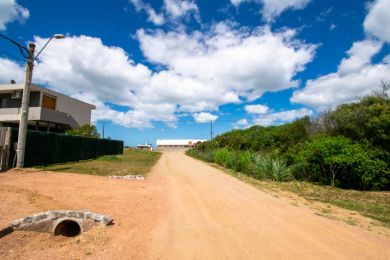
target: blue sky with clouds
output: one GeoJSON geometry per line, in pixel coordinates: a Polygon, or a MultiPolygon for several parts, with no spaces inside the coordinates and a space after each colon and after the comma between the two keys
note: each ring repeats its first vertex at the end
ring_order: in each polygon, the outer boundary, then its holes
{"type": "MultiPolygon", "coordinates": [[[[39,49],[54,32],[66,34],[66,39],[51,42],[35,64],[33,82],[97,105],[92,117],[100,132],[105,121],[105,136],[123,140],[129,145],[169,138],[210,138],[210,121],[214,121],[213,126],[214,135],[236,128],[245,128],[254,124],[265,125],[280,124],[307,115],[311,116],[344,102],[354,102],[379,86],[381,80],[390,80],[390,4],[390,0],[222,0],[156,0],[78,1],[42,0],[38,1],[0,0],[0,33],[25,44],[33,40],[39,49]]],[[[17,48],[5,40],[0,40],[0,83],[7,83],[11,78],[23,83],[24,62],[17,48]]]]}

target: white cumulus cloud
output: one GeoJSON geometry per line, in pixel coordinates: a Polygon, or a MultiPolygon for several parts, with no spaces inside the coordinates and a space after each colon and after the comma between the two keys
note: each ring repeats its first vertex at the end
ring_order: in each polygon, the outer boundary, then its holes
{"type": "Polygon", "coordinates": [[[361,41],[355,42],[351,48],[347,51],[347,57],[342,59],[336,72],[332,73],[307,81],[303,89],[295,91],[290,101],[303,104],[320,109],[325,109],[339,105],[339,104],[357,101],[361,98],[370,94],[377,89],[381,81],[390,81],[390,55],[385,56],[382,60],[376,63],[372,62],[374,56],[379,53],[383,47],[384,42],[390,42],[390,31],[386,25],[390,22],[390,0],[375,0],[369,4],[368,13],[364,22],[364,28],[367,33],[376,37],[378,39],[366,39],[361,41]]]}
{"type": "Polygon", "coordinates": [[[248,113],[253,114],[265,114],[269,112],[270,110],[268,106],[264,105],[246,105],[244,108],[248,113]]]}
{"type": "Polygon", "coordinates": [[[0,57],[0,83],[10,83],[11,79],[21,83],[24,82],[24,68],[17,63],[8,59],[0,57]]]}
{"type": "Polygon", "coordinates": [[[230,0],[233,5],[238,6],[243,3],[248,2],[255,2],[261,4],[262,6],[261,12],[263,17],[265,21],[270,22],[271,22],[283,12],[288,9],[301,9],[305,7],[310,1],[311,0],[230,0]]]}
{"type": "Polygon", "coordinates": [[[197,17],[199,16],[199,10],[197,5],[194,1],[188,0],[164,0],[164,7],[166,12],[168,16],[170,16],[174,19],[178,19],[178,18],[186,16],[190,14],[194,14],[196,18],[197,17]]]}
{"type": "Polygon", "coordinates": [[[358,72],[365,67],[371,63],[372,57],[380,51],[383,45],[379,42],[370,40],[363,40],[365,41],[355,42],[353,45],[347,52],[348,58],[343,58],[338,68],[339,75],[345,75],[358,72]]]}
{"type": "Polygon", "coordinates": [[[160,14],[157,13],[154,9],[150,8],[146,8],[146,11],[148,15],[148,20],[156,25],[160,25],[164,24],[165,20],[164,16],[160,14]]]}
{"type": "Polygon", "coordinates": [[[295,31],[287,30],[277,33],[273,33],[266,27],[260,27],[253,30],[237,30],[225,23],[217,23],[209,32],[203,33],[196,31],[190,34],[183,32],[166,32],[159,30],[149,31],[139,30],[137,34],[145,57],[152,63],[164,65],[170,71],[165,75],[158,75],[168,78],[167,81],[176,81],[176,86],[170,93],[180,92],[191,102],[183,106],[185,111],[202,110],[209,110],[222,104],[231,103],[236,103],[247,100],[251,101],[258,98],[267,91],[275,91],[298,86],[298,82],[293,79],[296,74],[304,69],[306,64],[312,60],[315,47],[293,39],[295,31]]]}
{"type": "MultiPolygon", "coordinates": [[[[134,102],[134,93],[145,85],[149,83],[151,72],[147,67],[141,64],[136,64],[131,60],[123,49],[116,47],[105,46],[100,39],[86,36],[76,36],[58,40],[53,40],[45,49],[39,57],[39,61],[34,69],[34,79],[40,82],[49,83],[53,88],[70,93],[82,91],[89,92],[94,92],[100,100],[110,101],[122,105],[126,105],[134,102]]],[[[38,37],[34,39],[38,50],[46,43],[48,39],[38,37]]]]}
{"type": "MultiPolygon", "coordinates": [[[[306,64],[312,60],[315,47],[296,40],[292,30],[286,30],[276,33],[271,32],[267,27],[260,27],[253,30],[242,28],[236,29],[228,23],[219,23],[204,32],[196,31],[192,33],[178,32],[165,32],[158,30],[147,31],[139,30],[137,34],[145,57],[161,69],[156,71],[141,63],[136,63],[122,48],[104,45],[99,38],[84,36],[69,36],[61,40],[53,40],[41,54],[34,68],[33,82],[47,85],[53,89],[94,104],[98,108],[93,113],[94,120],[102,119],[110,120],[119,125],[142,128],[153,127],[153,122],[158,121],[169,122],[169,126],[174,126],[178,116],[183,113],[197,114],[193,118],[201,118],[217,110],[221,105],[255,100],[267,91],[275,91],[297,86],[298,82],[294,78],[296,74],[304,69],[306,64]],[[121,105],[121,109],[109,104],[121,105]]],[[[0,69],[1,81],[7,83],[12,77],[22,83],[23,68],[8,60],[3,61],[0,66],[9,70],[0,69]]],[[[35,37],[37,49],[41,48],[48,39],[35,37]]]]}
{"type": "Polygon", "coordinates": [[[285,123],[287,122],[291,122],[297,119],[301,118],[305,116],[309,116],[313,115],[313,111],[307,108],[300,108],[302,109],[297,109],[279,112],[271,113],[264,115],[256,117],[253,120],[254,123],[258,125],[268,126],[272,125],[285,123]]]}
{"type": "MultiPolygon", "coordinates": [[[[155,103],[152,96],[148,96],[148,88],[151,84],[152,78],[152,72],[142,64],[137,64],[131,60],[123,49],[104,45],[100,39],[86,36],[72,36],[62,40],[52,41],[41,54],[38,62],[34,69],[33,81],[47,84],[53,89],[96,105],[97,109],[93,113],[93,120],[103,119],[110,120],[122,126],[143,128],[152,127],[151,121],[175,121],[176,104],[165,102],[161,99],[155,103]],[[128,111],[117,111],[111,108],[108,103],[120,105],[127,107],[128,111]]],[[[38,49],[48,40],[37,37],[35,41],[38,49]]]]}
{"type": "Polygon", "coordinates": [[[353,47],[347,52],[350,57],[342,59],[337,72],[325,75],[313,80],[308,80],[304,89],[295,91],[292,96],[291,101],[322,109],[326,109],[330,107],[334,107],[342,103],[356,101],[365,96],[371,94],[373,90],[377,89],[382,80],[386,81],[390,79],[390,56],[385,57],[382,61],[377,64],[372,64],[371,61],[372,56],[379,52],[381,44],[376,42],[365,40],[365,41],[354,43],[353,47]]]}
{"type": "Polygon", "coordinates": [[[212,121],[214,121],[219,117],[217,116],[207,112],[201,112],[199,113],[195,113],[194,112],[193,117],[195,121],[195,122],[200,123],[208,123],[212,121]]]}
{"type": "Polygon", "coordinates": [[[148,16],[148,21],[149,21],[156,25],[161,25],[165,23],[165,19],[163,14],[158,13],[153,9],[151,5],[141,0],[129,0],[129,1],[135,8],[138,12],[143,11],[145,11],[148,16]]]}
{"type": "Polygon", "coordinates": [[[156,11],[150,4],[142,0],[128,0],[135,8],[137,12],[144,11],[148,16],[148,21],[149,21],[156,25],[161,25],[168,21],[172,22],[176,22],[183,18],[188,18],[192,15],[198,21],[200,20],[199,11],[198,7],[195,1],[187,0],[164,0],[161,12],[156,11]]]}
{"type": "Polygon", "coordinates": [[[245,118],[239,120],[233,124],[233,128],[238,129],[247,128],[249,125],[249,123],[247,119],[245,118]]]}
{"type": "Polygon", "coordinates": [[[364,28],[366,32],[374,36],[378,37],[381,41],[390,43],[390,0],[374,0],[369,6],[369,11],[365,19],[364,24],[364,28]]]}
{"type": "Polygon", "coordinates": [[[0,3],[0,31],[5,30],[6,30],[6,25],[9,23],[16,21],[22,22],[29,18],[29,10],[26,8],[20,5],[14,0],[1,0],[0,3]]]}

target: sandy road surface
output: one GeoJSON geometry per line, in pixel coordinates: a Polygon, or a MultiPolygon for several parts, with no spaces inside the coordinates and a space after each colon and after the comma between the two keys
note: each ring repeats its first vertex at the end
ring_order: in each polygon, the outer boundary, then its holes
{"type": "Polygon", "coordinates": [[[287,199],[277,198],[262,192],[225,174],[221,174],[218,170],[184,155],[175,153],[167,153],[161,159],[159,167],[164,169],[168,179],[167,186],[169,206],[168,214],[163,224],[159,225],[153,236],[159,239],[154,240],[152,251],[154,258],[183,259],[282,259],[290,258],[299,259],[322,259],[326,258],[337,259],[390,259],[390,240],[346,224],[334,221],[315,215],[311,210],[293,206],[287,199]]]}
{"type": "Polygon", "coordinates": [[[390,259],[390,239],[345,223],[331,220],[315,215],[309,208],[292,206],[289,199],[273,197],[233,178],[206,164],[188,157],[180,153],[165,153],[149,175],[147,181],[130,181],[116,180],[100,177],[70,174],[28,173],[9,172],[0,176],[0,226],[13,219],[42,210],[63,208],[78,209],[86,208],[94,211],[108,213],[114,217],[115,225],[107,229],[96,229],[75,238],[53,238],[46,234],[16,232],[0,240],[0,259],[15,257],[37,259],[52,257],[68,259],[84,258],[107,259],[271,259],[390,259]]]}

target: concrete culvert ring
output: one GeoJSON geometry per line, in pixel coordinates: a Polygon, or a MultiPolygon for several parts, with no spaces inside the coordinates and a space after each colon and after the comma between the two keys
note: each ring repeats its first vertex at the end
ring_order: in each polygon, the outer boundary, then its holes
{"type": "Polygon", "coordinates": [[[10,225],[0,230],[0,238],[14,231],[29,231],[48,232],[54,235],[60,235],[70,237],[74,237],[90,229],[94,226],[98,226],[105,227],[113,223],[113,219],[108,215],[96,213],[86,210],[77,211],[71,210],[53,210],[51,211],[43,212],[25,217],[11,222],[10,225]]]}
{"type": "Polygon", "coordinates": [[[64,221],[59,222],[54,229],[54,235],[60,235],[68,237],[73,237],[77,236],[81,233],[81,229],[80,225],[77,221],[71,220],[62,220],[64,221]]]}

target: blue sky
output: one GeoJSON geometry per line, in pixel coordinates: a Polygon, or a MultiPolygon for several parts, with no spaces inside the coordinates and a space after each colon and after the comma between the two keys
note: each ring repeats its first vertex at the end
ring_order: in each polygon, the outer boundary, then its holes
{"type": "MultiPolygon", "coordinates": [[[[134,145],[148,141],[154,143],[156,139],[191,138],[210,139],[210,121],[214,121],[213,126],[214,135],[236,128],[245,128],[255,124],[268,125],[285,123],[306,115],[313,116],[325,109],[332,108],[343,102],[353,102],[377,88],[382,80],[390,80],[390,27],[385,25],[390,24],[390,0],[282,0],[216,0],[212,1],[194,0],[126,0],[108,1],[42,0],[38,1],[0,0],[0,33],[25,44],[33,40],[39,49],[53,33],[64,33],[67,39],[52,41],[35,64],[33,82],[94,104],[98,108],[93,113],[93,120],[101,133],[104,121],[106,137],[124,140],[126,145],[134,145]]],[[[0,40],[0,83],[7,83],[11,78],[23,83],[24,61],[16,47],[5,40],[0,40]]]]}

